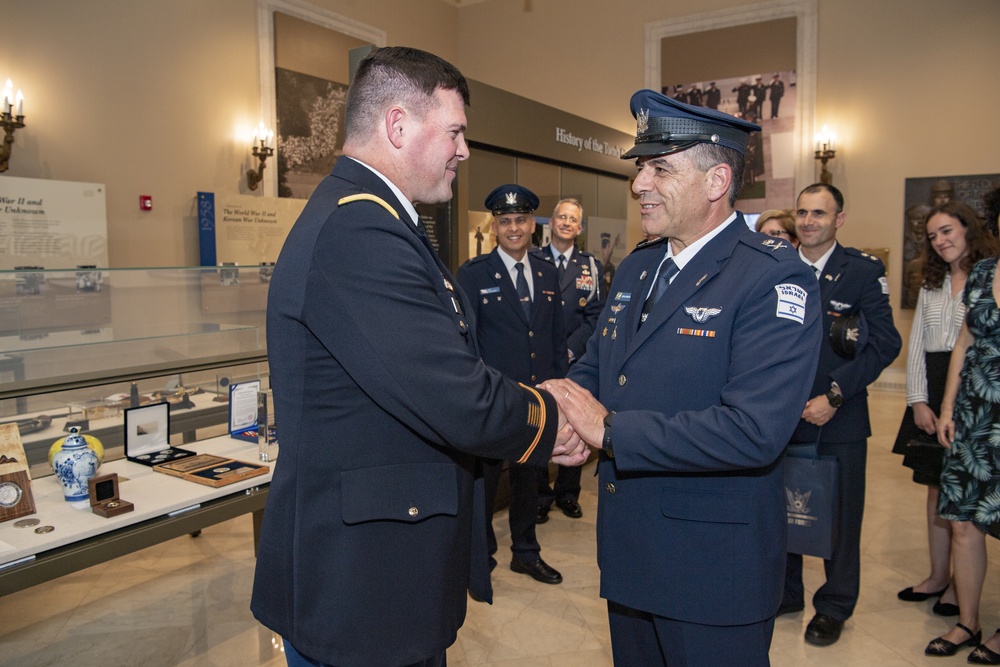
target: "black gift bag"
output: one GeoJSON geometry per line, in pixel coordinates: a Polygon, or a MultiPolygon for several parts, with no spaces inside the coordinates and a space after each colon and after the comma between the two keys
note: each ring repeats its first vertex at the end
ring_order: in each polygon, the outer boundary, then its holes
{"type": "Polygon", "coordinates": [[[816,445],[790,445],[786,456],[784,477],[787,515],[787,552],[813,556],[827,559],[831,558],[838,530],[839,502],[837,489],[839,466],[834,457],[819,457],[816,445]]]}

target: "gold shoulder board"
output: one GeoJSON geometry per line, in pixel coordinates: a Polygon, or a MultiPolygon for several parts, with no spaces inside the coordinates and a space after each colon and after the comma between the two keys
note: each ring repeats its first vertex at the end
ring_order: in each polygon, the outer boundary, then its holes
{"type": "Polygon", "coordinates": [[[400,219],[399,214],[385,201],[376,195],[365,193],[356,194],[344,197],[338,201],[338,206],[342,206],[357,201],[370,201],[378,204],[394,216],[398,220],[400,219]]]}

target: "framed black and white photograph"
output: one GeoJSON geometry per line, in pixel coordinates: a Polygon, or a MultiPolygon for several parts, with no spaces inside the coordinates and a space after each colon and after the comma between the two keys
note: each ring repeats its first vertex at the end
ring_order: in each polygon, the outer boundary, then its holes
{"type": "Polygon", "coordinates": [[[337,158],[342,154],[345,135],[345,112],[347,84],[328,80],[277,67],[275,72],[276,110],[278,142],[278,196],[307,199],[322,179],[330,173],[337,158]]]}

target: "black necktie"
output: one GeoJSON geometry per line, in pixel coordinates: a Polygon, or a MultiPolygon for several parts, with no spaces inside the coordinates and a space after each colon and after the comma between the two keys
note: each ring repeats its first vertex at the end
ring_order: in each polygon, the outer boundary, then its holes
{"type": "Polygon", "coordinates": [[[810,267],[814,272],[817,278],[819,278],[821,274],[820,268],[814,265],[810,265],[810,267]]]}
{"type": "Polygon", "coordinates": [[[527,281],[524,275],[524,264],[518,261],[515,266],[517,273],[517,277],[515,283],[518,298],[524,311],[526,317],[530,322],[531,310],[531,299],[527,281]]]}
{"type": "Polygon", "coordinates": [[[668,257],[663,260],[660,266],[657,281],[644,303],[640,319],[639,328],[646,320],[653,307],[663,295],[669,285],[671,278],[679,272],[679,269],[672,259],[668,257]]]}
{"type": "Polygon", "coordinates": [[[558,276],[561,283],[564,276],[566,269],[566,258],[564,254],[560,254],[557,259],[558,271],[558,276]]]}

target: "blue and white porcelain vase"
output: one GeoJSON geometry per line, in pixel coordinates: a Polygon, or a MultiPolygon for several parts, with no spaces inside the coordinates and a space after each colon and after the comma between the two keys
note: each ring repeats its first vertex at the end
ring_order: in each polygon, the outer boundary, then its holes
{"type": "Polygon", "coordinates": [[[52,462],[53,470],[63,489],[65,500],[69,502],[81,501],[89,498],[88,481],[96,474],[99,464],[98,456],[88,445],[86,441],[79,433],[79,427],[72,427],[61,448],[53,457],[52,462]]]}

